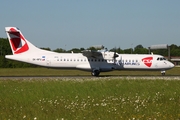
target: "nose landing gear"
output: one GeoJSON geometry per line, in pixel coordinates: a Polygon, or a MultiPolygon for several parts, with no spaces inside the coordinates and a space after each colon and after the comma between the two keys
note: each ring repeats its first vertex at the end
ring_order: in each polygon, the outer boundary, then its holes
{"type": "Polygon", "coordinates": [[[165,74],[165,71],[163,71],[165,70],[161,71],[161,73],[164,77],[165,74]]]}

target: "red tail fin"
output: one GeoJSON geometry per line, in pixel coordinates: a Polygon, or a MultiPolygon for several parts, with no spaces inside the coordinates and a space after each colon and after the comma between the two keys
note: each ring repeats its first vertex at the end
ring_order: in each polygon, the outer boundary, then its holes
{"type": "Polygon", "coordinates": [[[6,27],[6,30],[9,41],[13,54],[17,54],[22,53],[29,50],[29,47],[26,40],[19,29],[14,27],[6,27]]]}

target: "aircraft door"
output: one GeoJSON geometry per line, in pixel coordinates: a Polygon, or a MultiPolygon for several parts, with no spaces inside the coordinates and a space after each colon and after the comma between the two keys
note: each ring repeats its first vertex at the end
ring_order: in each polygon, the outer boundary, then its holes
{"type": "Polygon", "coordinates": [[[47,65],[51,65],[51,61],[48,59],[46,59],[46,63],[47,65]]]}
{"type": "Polygon", "coordinates": [[[158,68],[158,63],[157,64],[156,62],[155,67],[158,68]]]}

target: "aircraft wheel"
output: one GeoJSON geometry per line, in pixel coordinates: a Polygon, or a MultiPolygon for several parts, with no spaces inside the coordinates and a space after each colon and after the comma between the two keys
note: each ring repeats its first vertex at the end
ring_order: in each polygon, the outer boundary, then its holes
{"type": "Polygon", "coordinates": [[[161,74],[164,76],[165,75],[165,71],[161,71],[161,74]]]}
{"type": "Polygon", "coordinates": [[[164,76],[166,74],[164,73],[160,73],[164,76]]]}
{"type": "Polygon", "coordinates": [[[100,72],[99,70],[93,70],[91,74],[93,75],[91,76],[99,76],[100,72]]]}

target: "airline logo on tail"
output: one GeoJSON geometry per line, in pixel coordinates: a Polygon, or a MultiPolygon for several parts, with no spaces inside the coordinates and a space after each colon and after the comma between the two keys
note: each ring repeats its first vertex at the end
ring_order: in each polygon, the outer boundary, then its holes
{"type": "Polygon", "coordinates": [[[12,47],[14,54],[17,54],[22,53],[28,50],[29,48],[27,43],[25,39],[21,33],[15,29],[13,28],[11,28],[8,32],[9,34],[11,47],[12,47]]]}
{"type": "Polygon", "coordinates": [[[152,63],[153,57],[145,57],[147,58],[143,58],[142,60],[145,65],[149,67],[151,67],[152,63]]]}

